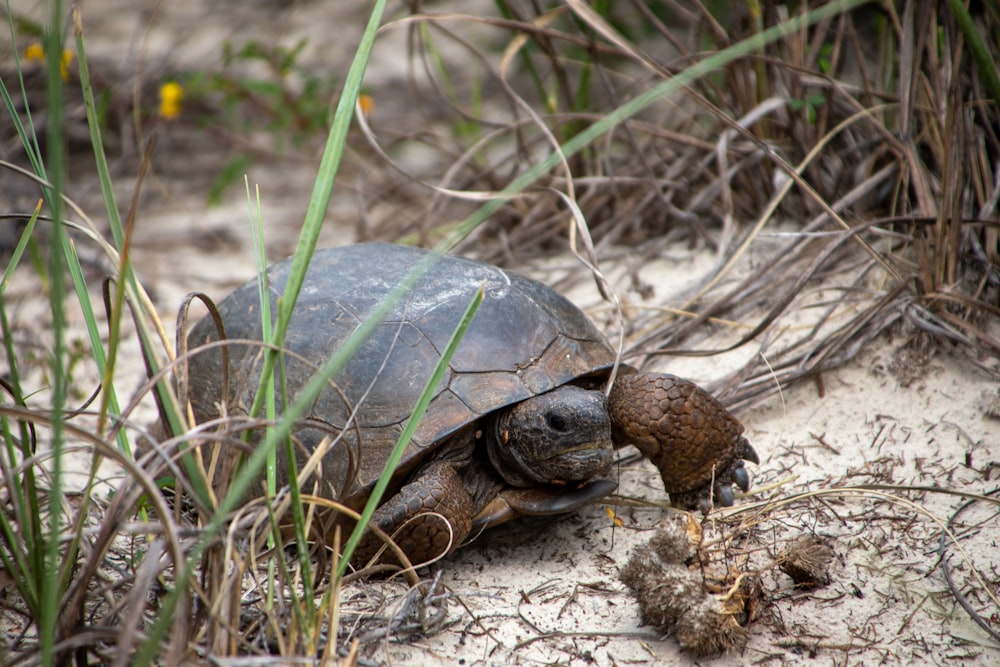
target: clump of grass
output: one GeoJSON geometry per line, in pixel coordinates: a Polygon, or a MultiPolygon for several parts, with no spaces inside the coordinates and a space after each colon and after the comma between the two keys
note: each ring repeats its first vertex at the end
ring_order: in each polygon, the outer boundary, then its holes
{"type": "MultiPolygon", "coordinates": [[[[382,238],[435,239],[451,230],[467,199],[502,190],[509,174],[544,165],[534,188],[496,209],[468,248],[492,262],[531,258],[567,243],[568,216],[561,198],[542,186],[569,193],[587,224],[598,256],[614,256],[616,246],[636,247],[647,258],[678,240],[715,247],[721,260],[712,278],[689,293],[681,314],[641,313],[627,324],[635,332],[625,353],[637,362],[698,347],[710,318],[755,323],[732,346],[760,341],[816,281],[846,267],[855,279],[840,286],[846,298],[821,316],[820,328],[766,350],[777,365],[769,370],[758,360],[727,382],[742,387],[733,404],[745,404],[778,387],[847,361],[878,333],[899,325],[991,355],[1000,354],[1000,342],[978,320],[997,317],[996,294],[1000,287],[996,156],[1000,154],[1000,116],[995,99],[999,54],[993,39],[1000,18],[988,7],[970,15],[960,4],[871,5],[838,13],[777,40],[758,44],[701,77],[685,78],[704,53],[779,24],[789,8],[752,3],[717,9],[710,5],[569,3],[548,13],[537,13],[517,3],[497,2],[501,18],[466,18],[492,28],[495,43],[506,47],[504,59],[474,84],[481,131],[462,146],[440,137],[441,151],[460,155],[423,208],[415,210],[410,192],[401,208],[385,207],[384,223],[372,219],[362,234],[382,238]],[[763,235],[777,261],[761,264],[737,285],[721,288],[763,235]],[[672,80],[679,86],[638,112],[621,113],[651,89],[672,80]],[[602,138],[576,153],[573,140],[589,133],[602,138]]],[[[434,53],[433,39],[464,47],[477,62],[489,62],[478,41],[462,40],[452,22],[428,15],[412,36],[434,53]]],[[[440,99],[422,100],[429,108],[450,107],[463,117],[473,109],[454,92],[459,75],[442,70],[440,60],[428,56],[423,75],[439,83],[440,99]]],[[[397,135],[392,144],[409,141],[399,124],[388,130],[374,125],[369,140],[397,135]]],[[[636,279],[634,304],[646,288],[636,279]]]]}
{"type": "MultiPolygon", "coordinates": [[[[240,605],[226,606],[240,590],[227,575],[233,560],[216,539],[262,462],[296,414],[292,406],[285,413],[284,427],[278,427],[227,488],[212,485],[191,451],[183,412],[165,376],[173,345],[154,334],[163,329],[135,277],[128,258],[135,208],[122,226],[105,161],[86,60],[79,9],[74,12],[81,83],[88,110],[93,147],[114,239],[105,240],[92,224],[82,231],[105,251],[117,276],[106,292],[110,343],[105,350],[87,286],[64,228],[65,160],[61,119],[60,35],[61,5],[56,2],[47,34],[48,70],[48,156],[43,160],[32,125],[22,126],[5,82],[2,91],[44,193],[52,226],[49,280],[54,346],[46,362],[49,372],[51,405],[48,410],[4,408],[2,421],[8,447],[0,459],[15,513],[0,515],[3,538],[0,554],[20,593],[29,622],[26,644],[10,647],[20,653],[33,646],[43,663],[63,662],[74,652],[80,660],[91,654],[107,661],[110,652],[122,663],[147,664],[159,657],[174,664],[190,652],[192,637],[207,637],[208,649],[228,655],[240,644],[228,629],[241,627],[240,605]],[[182,436],[152,448],[145,465],[160,452],[174,452],[182,467],[171,465],[179,493],[173,508],[179,513],[189,498],[201,527],[193,541],[181,540],[176,517],[149,474],[132,462],[128,418],[139,398],[155,390],[167,431],[182,436]],[[94,427],[80,428],[68,423],[75,413],[67,405],[63,310],[69,304],[62,292],[65,278],[63,252],[77,290],[77,301],[91,334],[92,353],[104,381],[94,427]],[[123,412],[119,407],[112,381],[127,297],[152,379],[123,412]],[[132,543],[131,576],[114,584],[122,596],[111,608],[94,607],[88,591],[107,564],[104,559],[115,541],[124,538],[132,543]],[[88,445],[92,460],[90,477],[81,492],[85,501],[77,513],[64,508],[63,463],[67,432],[88,445]],[[124,467],[127,477],[99,520],[96,538],[89,530],[97,465],[109,457],[124,467]],[[121,525],[137,507],[157,518],[135,530],[121,530],[121,525]],[[87,614],[95,614],[104,630],[83,641],[76,632],[87,614]],[[146,594],[158,581],[167,588],[152,618],[146,594]],[[48,450],[35,459],[35,433],[45,426],[48,450]],[[37,480],[39,460],[51,466],[45,485],[37,480]],[[204,585],[190,592],[200,570],[204,585]],[[117,436],[121,449],[112,447],[117,436]]],[[[377,4],[333,125],[297,256],[295,278],[299,286],[317,238],[366,61],[384,3],[377,4]]],[[[317,608],[311,596],[296,625],[303,630],[288,650],[314,652],[321,624],[317,608]]],[[[24,403],[26,394],[17,375],[18,352],[11,343],[5,308],[1,308],[12,385],[7,390],[15,403],[24,403]]],[[[278,346],[296,297],[291,289],[278,316],[275,341],[278,346]]],[[[31,238],[23,235],[18,255],[31,238]]]]}
{"type": "MultiPolygon", "coordinates": [[[[496,64],[489,49],[464,43],[486,72],[467,95],[438,52],[436,40],[462,41],[439,17],[413,18],[417,62],[442,92],[435,107],[458,112],[446,138],[418,139],[448,158],[449,168],[402,225],[398,209],[364,229],[366,235],[458,244],[477,227],[477,252],[488,260],[530,256],[576,240],[589,257],[609,257],[623,244],[650,256],[677,239],[716,247],[720,264],[711,281],[695,290],[681,312],[630,319],[628,356],[636,363],[701,344],[710,318],[758,322],[732,345],[755,344],[770,353],[771,369],[754,362],[729,379],[724,399],[738,406],[851,358],[867,341],[900,323],[996,356],[1000,348],[980,321],[998,314],[997,198],[998,112],[995,89],[997,15],[988,8],[971,17],[955,2],[948,8],[914,3],[853,10],[855,3],[835,2],[789,26],[784,6],[767,5],[764,13],[716,15],[705,5],[570,2],[543,13],[498,0],[498,16],[473,19],[496,30],[503,54],[496,64]],[[825,303],[816,328],[771,350],[768,334],[813,281],[840,273],[855,309],[825,303]],[[728,272],[776,220],[794,235],[774,251],[774,258],[734,285],[728,272]],[[467,218],[471,202],[489,201],[467,218]]],[[[312,508],[333,504],[297,491],[272,506],[241,500],[270,451],[286,443],[294,408],[243,466],[212,451],[251,452],[232,432],[190,424],[167,376],[175,368],[172,345],[136,278],[129,254],[135,207],[121,221],[102,147],[97,100],[88,96],[89,127],[110,226],[109,240],[78,210],[79,225],[67,224],[61,114],[52,112],[45,157],[30,124],[16,124],[45,202],[45,214],[30,217],[0,289],[26,252],[37,257],[37,279],[52,307],[52,342],[43,359],[44,383],[24,380],[24,356],[2,291],[0,311],[8,379],[1,413],[5,447],[0,460],[7,495],[0,519],[0,557],[21,599],[8,610],[22,620],[24,633],[4,651],[44,663],[70,659],[142,664],[255,653],[356,658],[358,650],[337,646],[341,578],[348,560],[310,537],[312,508]],[[79,307],[101,387],[96,403],[78,410],[68,402],[72,351],[62,313],[79,307]],[[129,311],[150,365],[151,381],[124,401],[115,393],[114,368],[129,311]],[[84,242],[100,247],[116,279],[107,288],[109,334],[105,336],[74,246],[84,242]],[[63,485],[63,454],[82,443],[90,473],[77,497],[63,485]],[[131,420],[138,402],[152,392],[160,400],[166,434],[155,435],[131,420]],[[126,478],[110,498],[97,494],[98,463],[116,461],[126,478]],[[278,520],[293,514],[298,546],[293,558],[279,547],[278,520]],[[156,485],[163,472],[175,478],[171,498],[156,485]],[[138,463],[131,454],[138,439],[149,443],[138,463]],[[40,220],[50,228],[44,243],[35,236],[40,220]]],[[[296,255],[297,274],[301,279],[317,237],[362,79],[358,69],[347,76],[296,255]]],[[[216,88],[236,100],[263,99],[275,115],[287,96],[281,84],[298,55],[252,49],[240,55],[273,64],[278,83],[216,80],[216,88]]],[[[48,104],[62,109],[61,12],[56,2],[46,36],[48,104]]],[[[268,129],[278,136],[328,119],[326,105],[288,106],[268,129]]],[[[368,139],[385,158],[418,135],[397,127],[397,137],[373,120],[368,139]]],[[[406,597],[408,610],[441,604],[436,587],[406,597]]],[[[81,31],[76,42],[82,91],[91,89],[81,31]]],[[[273,344],[279,347],[295,289],[277,316],[273,344]]],[[[6,77],[3,90],[11,118],[19,118],[6,77]]],[[[360,64],[373,40],[377,17],[365,33],[360,64]]],[[[426,176],[402,170],[420,189],[426,176]]]]}

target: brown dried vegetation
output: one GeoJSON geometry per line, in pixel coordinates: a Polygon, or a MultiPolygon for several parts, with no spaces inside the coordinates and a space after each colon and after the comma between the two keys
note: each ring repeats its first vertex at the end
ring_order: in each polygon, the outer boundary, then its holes
{"type": "MultiPolygon", "coordinates": [[[[936,346],[949,346],[993,374],[1000,351],[1000,84],[997,80],[1000,16],[992,2],[972,3],[971,30],[944,2],[880,2],[837,15],[750,51],[620,122],[504,205],[460,247],[464,253],[509,266],[569,249],[628,275],[624,315],[604,323],[625,330],[625,361],[643,367],[663,355],[707,355],[740,346],[754,345],[759,353],[713,388],[726,405],[739,411],[804,378],[822,384],[822,372],[852,359],[885,334],[914,340],[912,360],[898,359],[900,374],[912,382],[936,346]],[[716,251],[718,266],[671,311],[641,308],[656,287],[642,283],[635,268],[679,242],[716,251]],[[821,314],[798,330],[787,319],[804,312],[821,314]]],[[[152,441],[146,455],[135,462],[113,447],[114,432],[73,431],[87,447],[124,468],[128,480],[107,503],[89,502],[79,517],[78,558],[65,565],[66,590],[57,622],[60,660],[129,665],[156,616],[171,613],[175,621],[157,652],[163,664],[275,655],[358,664],[390,638],[429,636],[447,626],[448,590],[414,579],[388,590],[333,579],[337,551],[316,540],[299,549],[268,547],[267,537],[281,538],[271,521],[292,511],[286,497],[274,509],[252,502],[225,516],[219,540],[194,548],[201,530],[216,518],[214,501],[232,480],[232,454],[243,451],[239,424],[204,425],[173,438],[160,438],[132,422],[130,405],[118,426],[152,441]],[[217,486],[201,490],[185,482],[184,465],[200,466],[217,486]],[[178,482],[168,499],[154,481],[166,471],[178,482]],[[178,580],[184,592],[170,609],[160,604],[178,580]],[[198,576],[182,578],[182,564],[194,559],[198,576]]],[[[584,2],[568,2],[543,13],[537,3],[500,1],[497,16],[420,16],[394,29],[411,31],[409,62],[430,84],[414,79],[415,96],[392,113],[375,112],[352,142],[361,212],[356,236],[430,244],[453,229],[472,207],[639,95],[720,49],[782,21],[792,6],[765,1],[758,16],[744,12],[749,2],[725,16],[714,16],[703,3],[633,1],[599,14],[584,2]],[[461,50],[462,68],[451,70],[436,59],[439,42],[461,50]],[[417,167],[399,157],[418,147],[423,153],[417,167]]],[[[768,600],[757,573],[780,567],[800,588],[829,582],[830,547],[812,537],[794,541],[813,520],[877,530],[911,521],[929,492],[923,487],[891,489],[893,461],[887,456],[829,482],[832,500],[802,493],[765,505],[744,506],[722,518],[750,523],[757,551],[781,554],[765,563],[718,566],[730,552],[709,548],[669,521],[621,572],[636,591],[646,622],[672,630],[680,643],[698,656],[739,649],[749,640],[745,625],[768,600]],[[758,529],[765,523],[795,526],[788,534],[758,529]]],[[[13,595],[0,600],[9,628],[0,655],[21,666],[40,663],[34,613],[13,595]]],[[[996,599],[974,563],[962,560],[963,586],[949,584],[948,604],[960,606],[996,639],[996,599]]],[[[18,406],[21,395],[1,405],[10,441],[33,442],[28,426],[47,427],[45,409],[18,406]]],[[[996,514],[988,513],[919,540],[941,539],[940,558],[964,539],[996,528],[996,514]]],[[[563,288],[592,276],[588,268],[553,270],[552,284],[563,288]]],[[[23,474],[35,461],[13,463],[0,455],[5,480],[23,474]]],[[[29,330],[16,352],[29,360],[35,352],[29,330]]],[[[0,550],[18,551],[19,534],[6,534],[0,550]]],[[[305,497],[307,509],[333,506],[329,499],[305,497]]],[[[5,559],[3,576],[16,576],[18,562],[5,559]]],[[[766,622],[790,635],[774,611],[766,622]]],[[[988,482],[996,464],[978,462],[988,482]]]]}

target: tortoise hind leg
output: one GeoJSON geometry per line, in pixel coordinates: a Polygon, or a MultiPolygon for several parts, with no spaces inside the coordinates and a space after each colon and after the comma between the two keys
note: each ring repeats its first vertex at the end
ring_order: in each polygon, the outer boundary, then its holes
{"type": "MultiPolygon", "coordinates": [[[[447,553],[463,542],[471,528],[473,505],[471,498],[454,466],[447,462],[434,462],[425,467],[409,482],[377,509],[370,522],[392,538],[415,566],[430,561],[447,553]]],[[[374,558],[384,543],[374,532],[367,530],[352,560],[356,565],[364,565],[374,558]]],[[[380,559],[386,563],[395,560],[391,556],[383,555],[380,559]]]]}

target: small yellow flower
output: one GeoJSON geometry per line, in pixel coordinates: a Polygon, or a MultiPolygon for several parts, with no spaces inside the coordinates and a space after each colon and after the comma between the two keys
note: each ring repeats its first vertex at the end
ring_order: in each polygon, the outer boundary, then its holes
{"type": "Polygon", "coordinates": [[[45,55],[44,53],[44,49],[40,43],[33,43],[24,48],[23,57],[26,63],[36,62],[40,63],[44,62],[45,55]]]}
{"type": "Polygon", "coordinates": [[[63,81],[68,81],[68,67],[74,58],[74,54],[70,51],[64,49],[61,55],[60,71],[63,81]]]}
{"type": "MultiPolygon", "coordinates": [[[[29,45],[24,49],[23,58],[26,63],[36,63],[43,64],[45,60],[45,53],[43,45],[37,42],[29,45]]],[[[61,55],[60,66],[61,77],[64,81],[68,80],[69,74],[68,67],[75,57],[71,51],[67,50],[63,50],[61,55]]]]}
{"type": "Polygon", "coordinates": [[[159,114],[163,119],[170,120],[179,116],[182,109],[183,89],[181,85],[175,82],[168,82],[161,85],[159,93],[160,97],[159,114]]]}

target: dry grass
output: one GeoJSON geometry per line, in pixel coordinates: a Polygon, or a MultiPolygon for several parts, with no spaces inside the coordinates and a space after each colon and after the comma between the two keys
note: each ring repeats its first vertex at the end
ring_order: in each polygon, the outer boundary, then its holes
{"type": "MultiPolygon", "coordinates": [[[[710,279],[690,291],[681,307],[669,312],[641,308],[650,288],[634,277],[624,321],[626,362],[643,367],[662,355],[714,354],[720,330],[727,349],[753,345],[759,353],[715,388],[725,404],[739,411],[804,378],[822,384],[822,373],[845,363],[887,332],[911,341],[899,365],[917,377],[937,346],[951,346],[987,369],[1000,354],[1000,111],[953,15],[939,3],[919,1],[870,5],[768,45],[619,124],[613,131],[506,205],[461,246],[465,252],[502,265],[532,260],[569,248],[574,223],[561,192],[578,208],[603,268],[627,271],[679,241],[715,250],[718,260],[710,279]]],[[[420,16],[392,28],[411,31],[414,89],[422,91],[407,114],[369,118],[364,134],[355,137],[362,208],[358,237],[430,243],[451,230],[477,200],[500,190],[516,175],[638,93],[675,74],[713,48],[721,48],[778,21],[787,8],[765,3],[763,15],[712,16],[701,3],[635,3],[613,9],[614,27],[579,2],[539,15],[530,3],[498,2],[498,17],[420,16]],[[446,45],[464,54],[463,68],[455,71],[434,56],[446,45]],[[420,150],[417,167],[397,156],[420,150]]],[[[274,518],[289,510],[278,501],[273,509],[251,502],[227,519],[225,537],[205,546],[190,588],[178,598],[172,626],[157,653],[162,663],[280,655],[291,665],[301,656],[352,665],[378,643],[434,634],[452,623],[444,609],[454,597],[437,582],[373,585],[332,579],[336,550],[312,543],[307,553],[267,546],[274,518]]],[[[124,469],[129,482],[77,520],[88,525],[59,616],[60,657],[114,664],[130,663],[212,514],[181,470],[180,454],[195,443],[205,449],[200,464],[220,495],[231,476],[230,446],[221,457],[209,445],[239,441],[204,426],[174,439],[162,439],[129,422],[134,404],[124,411],[121,426],[153,443],[147,455],[134,463],[84,424],[73,435],[124,469]],[[168,499],[153,481],[168,471],[179,483],[168,499]]],[[[805,595],[778,572],[792,557],[784,548],[817,533],[833,541],[836,553],[850,553],[854,540],[900,550],[897,562],[934,553],[946,571],[947,587],[922,589],[911,580],[898,580],[896,592],[946,618],[965,612],[996,638],[995,574],[966,556],[963,545],[984,538],[996,523],[995,495],[942,515],[936,505],[946,489],[911,488],[876,476],[828,480],[822,492],[775,491],[773,499],[722,514],[710,546],[714,555],[762,578],[766,599],[754,615],[789,636],[775,604],[805,595]]],[[[4,664],[31,665],[39,662],[30,612],[11,595],[2,602],[8,625],[4,664]]],[[[871,618],[859,621],[856,641],[833,648],[800,636],[793,647],[811,654],[825,648],[851,655],[874,642],[871,618]]],[[[981,2],[975,24],[984,36],[1000,32],[1000,15],[981,2]]],[[[4,404],[3,416],[45,429],[45,414],[4,404]]],[[[559,287],[590,278],[582,266],[565,276],[559,287]]],[[[994,68],[1000,61],[996,40],[986,40],[994,68]]]]}
{"type": "MultiPolygon", "coordinates": [[[[867,7],[770,46],[692,85],[680,95],[622,124],[593,150],[571,159],[572,185],[559,172],[501,210],[466,245],[468,250],[493,263],[522,262],[567,244],[568,216],[561,199],[550,191],[571,188],[600,258],[612,265],[627,247],[630,263],[638,265],[678,240],[716,248],[720,263],[706,284],[691,292],[681,313],[643,312],[627,321],[629,361],[640,364],[654,355],[699,353],[710,319],[750,324],[733,337],[732,346],[761,345],[755,362],[727,381],[724,393],[731,406],[745,406],[769,392],[848,361],[871,339],[894,327],[963,346],[971,355],[1000,353],[1000,340],[986,323],[997,316],[998,258],[998,115],[953,18],[933,3],[913,2],[902,7],[867,7]],[[771,348],[784,314],[802,308],[825,310],[818,326],[771,348]],[[834,283],[840,294],[828,303],[808,299],[818,286],[834,283]],[[749,246],[763,237],[771,244],[767,261],[748,255],[749,246]],[[734,268],[751,265],[738,281],[734,268]]],[[[593,122],[641,87],[669,76],[696,57],[706,35],[719,45],[733,43],[755,27],[749,16],[734,16],[723,26],[699,7],[674,7],[669,30],[645,3],[633,3],[632,28],[642,39],[612,43],[594,36],[604,27],[588,14],[562,14],[537,22],[510,3],[511,20],[528,35],[479,86],[497,93],[483,106],[488,119],[514,115],[514,119],[483,124],[482,139],[453,163],[438,189],[496,191],[516,164],[530,164],[547,143],[593,122]],[[552,112],[532,116],[524,107],[537,108],[539,91],[508,65],[519,57],[554,77],[552,112]],[[587,113],[571,110],[586,77],[590,80],[587,113]],[[492,163],[486,157],[493,146],[514,147],[492,163]]],[[[424,205],[396,207],[362,231],[365,238],[435,238],[442,222],[461,215],[440,191],[424,205]]],[[[427,21],[440,41],[451,35],[450,22],[427,21]]],[[[466,112],[444,95],[424,105],[466,112]]],[[[488,62],[487,55],[464,43],[475,62],[488,62]]],[[[995,28],[997,17],[985,10],[977,19],[995,28]]],[[[444,77],[424,61],[428,77],[439,82],[444,77]]],[[[634,304],[650,289],[636,282],[634,304]]],[[[395,127],[401,144],[414,139],[395,127]]],[[[761,19],[766,26],[779,16],[773,12],[761,19]]],[[[445,138],[440,150],[454,150],[445,138]]]]}

